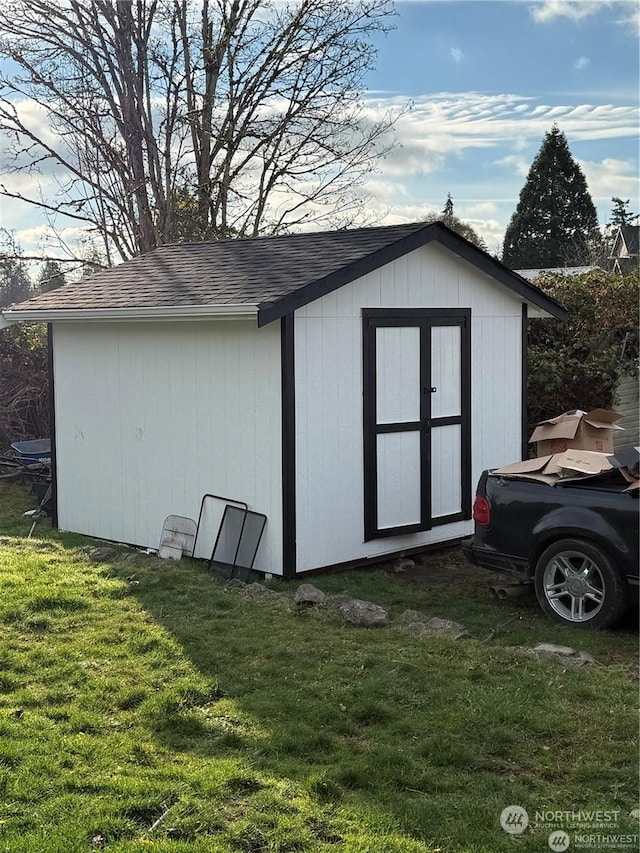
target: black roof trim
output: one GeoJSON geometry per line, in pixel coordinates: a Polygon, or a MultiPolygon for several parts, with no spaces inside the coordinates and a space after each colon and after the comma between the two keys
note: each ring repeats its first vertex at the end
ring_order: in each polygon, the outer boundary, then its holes
{"type": "Polygon", "coordinates": [[[487,274],[530,303],[536,305],[556,318],[566,322],[568,314],[564,307],[519,275],[440,222],[436,222],[427,225],[407,236],[363,258],[274,301],[260,303],[258,307],[258,326],[264,326],[310,303],[428,243],[436,241],[481,271],[487,274]]]}

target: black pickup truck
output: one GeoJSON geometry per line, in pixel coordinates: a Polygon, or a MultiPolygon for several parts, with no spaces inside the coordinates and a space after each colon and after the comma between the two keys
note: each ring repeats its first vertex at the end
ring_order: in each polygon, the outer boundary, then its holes
{"type": "Polygon", "coordinates": [[[539,604],[548,615],[561,623],[596,629],[611,627],[620,621],[632,602],[638,600],[639,568],[639,491],[625,492],[625,485],[615,471],[608,476],[550,485],[545,483],[505,477],[485,471],[479,480],[474,506],[475,534],[462,542],[462,549],[472,563],[490,570],[509,573],[518,580],[533,582],[539,604]]]}

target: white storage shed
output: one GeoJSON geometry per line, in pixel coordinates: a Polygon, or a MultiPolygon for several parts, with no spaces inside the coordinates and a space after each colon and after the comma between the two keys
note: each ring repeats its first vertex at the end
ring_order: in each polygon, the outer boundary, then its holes
{"type": "MultiPolygon", "coordinates": [[[[457,539],[470,533],[473,487],[482,469],[518,460],[526,449],[524,410],[527,317],[565,317],[564,309],[540,290],[441,224],[418,224],[166,246],[3,311],[1,324],[39,320],[49,323],[53,394],[56,521],[61,529],[156,549],[164,518],[171,514],[197,518],[204,493],[227,496],[268,517],[253,567],[286,578],[315,569],[398,554],[457,539]]],[[[198,538],[197,555],[210,557],[215,532],[212,526],[198,538]]]]}

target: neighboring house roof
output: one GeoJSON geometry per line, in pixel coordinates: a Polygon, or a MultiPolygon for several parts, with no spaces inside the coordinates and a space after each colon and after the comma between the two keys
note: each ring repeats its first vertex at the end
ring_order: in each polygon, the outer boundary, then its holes
{"type": "Polygon", "coordinates": [[[582,275],[600,269],[598,266],[577,266],[573,267],[548,268],[532,269],[522,269],[514,271],[529,281],[533,281],[541,275],[547,273],[567,276],[582,275]]]}
{"type": "Polygon", "coordinates": [[[230,239],[207,243],[188,243],[162,246],[114,267],[36,297],[2,312],[6,323],[30,319],[86,319],[103,316],[151,315],[237,313],[255,313],[262,326],[432,241],[439,243],[507,287],[523,299],[555,317],[566,319],[566,309],[521,277],[441,223],[422,223],[243,239],[230,239]]]}
{"type": "Polygon", "coordinates": [[[639,253],[640,241],[640,225],[622,225],[617,232],[611,252],[610,258],[630,258],[637,257],[639,253]]]}

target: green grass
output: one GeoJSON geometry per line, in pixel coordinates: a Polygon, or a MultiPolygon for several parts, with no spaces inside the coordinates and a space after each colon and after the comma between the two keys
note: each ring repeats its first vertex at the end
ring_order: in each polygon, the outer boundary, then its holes
{"type": "MultiPolygon", "coordinates": [[[[637,805],[636,688],[629,672],[638,642],[635,627],[602,634],[576,632],[548,622],[531,602],[492,603],[477,584],[452,584],[447,577],[459,563],[455,551],[432,557],[432,579],[398,576],[383,567],[313,579],[326,592],[347,592],[378,602],[395,614],[408,607],[463,622],[471,639],[412,639],[398,626],[372,632],[348,628],[336,614],[318,610],[295,612],[288,599],[257,604],[208,574],[203,564],[143,559],[103,566],[87,562],[78,548],[87,540],[54,532],[41,520],[28,541],[31,521],[20,516],[30,503],[22,489],[1,487],[0,500],[0,852],[73,853],[90,850],[237,853],[312,851],[492,853],[545,851],[548,832],[534,829],[514,838],[500,830],[499,815],[505,805],[520,804],[531,810],[617,809],[622,813],[619,831],[638,831],[624,816],[637,805]],[[543,641],[558,642],[589,650],[602,665],[586,671],[567,670],[553,661],[539,662],[513,647],[543,641]]],[[[273,582],[273,589],[292,591],[294,586],[273,582]]]]}

